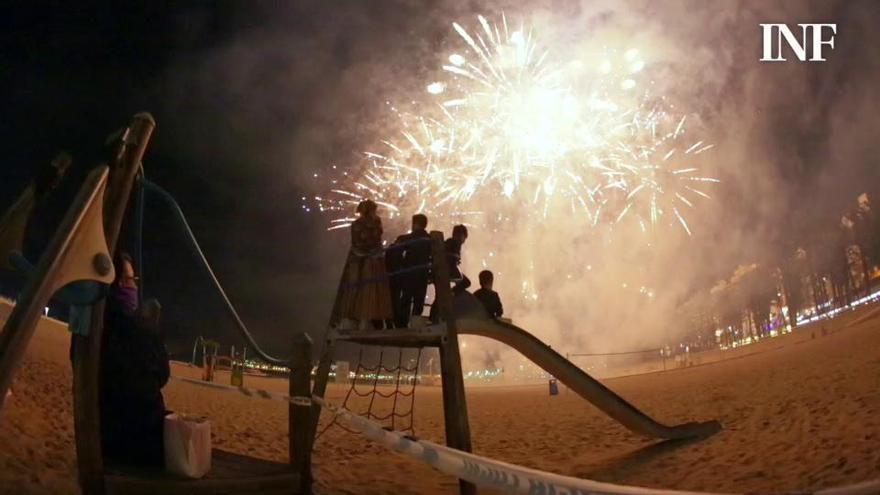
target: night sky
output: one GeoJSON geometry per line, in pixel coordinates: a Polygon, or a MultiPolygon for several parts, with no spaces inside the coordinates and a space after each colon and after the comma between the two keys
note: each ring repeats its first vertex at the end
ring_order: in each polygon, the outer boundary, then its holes
{"type": "MultiPolygon", "coordinates": [[[[151,111],[158,124],[145,160],[146,175],[176,196],[232,300],[257,337],[282,354],[291,332],[306,331],[318,337],[327,319],[346,247],[345,236],[324,233],[327,219],[302,212],[300,198],[314,188],[310,175],[328,164],[350,161],[377,132],[375,118],[389,95],[402,90],[390,84],[434,66],[437,59],[414,57],[410,53],[434,53],[448,42],[450,21],[481,11],[495,12],[520,3],[454,2],[380,2],[133,2],[124,6],[48,3],[7,10],[0,21],[0,98],[4,115],[0,124],[0,205],[8,205],[37,169],[61,149],[73,153],[75,168],[60,195],[72,194],[83,174],[100,160],[104,138],[138,111],[151,111]]],[[[725,182],[712,217],[706,219],[691,251],[718,250],[701,280],[707,286],[745,260],[737,257],[767,245],[783,245],[815,224],[832,222],[860,191],[877,190],[877,118],[865,109],[878,108],[880,2],[830,2],[628,2],[625,10],[613,2],[536,2],[536,10],[592,22],[626,24],[626,10],[658,21],[652,30],[694,50],[693,58],[706,64],[692,90],[700,95],[703,115],[732,144],[719,146],[724,162],[718,174],[725,182]],[[828,64],[784,64],[772,67],[759,63],[759,22],[838,22],[837,46],[828,64]]],[[[198,334],[235,342],[235,332],[203,274],[185,248],[182,234],[165,208],[148,202],[145,253],[146,294],[161,299],[172,352],[182,352],[198,334]]],[[[776,253],[770,248],[754,257],[776,253]]]]}
{"type": "MultiPolygon", "coordinates": [[[[74,155],[74,167],[58,196],[70,198],[86,171],[101,161],[105,137],[139,111],[151,111],[158,125],[145,160],[146,176],[172,193],[178,200],[221,281],[253,333],[271,349],[282,354],[288,343],[288,332],[304,330],[314,334],[327,319],[338,268],[320,269],[321,259],[342,260],[345,246],[317,246],[310,242],[323,228],[319,221],[304,216],[299,208],[297,188],[288,169],[295,159],[268,161],[265,149],[277,149],[283,134],[275,129],[295,130],[302,122],[295,95],[285,95],[272,86],[271,76],[254,76],[264,83],[249,89],[259,92],[276,91],[276,105],[252,109],[245,95],[226,90],[224,80],[214,93],[211,82],[188,70],[244,35],[272,22],[270,10],[238,3],[194,2],[182,7],[143,1],[122,8],[80,7],[65,3],[4,15],[2,22],[2,105],[5,117],[0,125],[3,157],[0,204],[7,205],[31,178],[35,170],[62,149],[74,155]],[[259,113],[262,125],[235,120],[243,110],[259,113]],[[320,276],[304,278],[306,272],[320,276]]],[[[177,224],[162,205],[148,199],[145,233],[145,294],[161,299],[169,345],[175,352],[188,347],[196,335],[215,337],[228,344],[238,340],[203,272],[193,262],[177,224]]],[[[314,28],[293,16],[290,31],[314,28]]],[[[297,58],[295,49],[283,57],[297,58]]]]}

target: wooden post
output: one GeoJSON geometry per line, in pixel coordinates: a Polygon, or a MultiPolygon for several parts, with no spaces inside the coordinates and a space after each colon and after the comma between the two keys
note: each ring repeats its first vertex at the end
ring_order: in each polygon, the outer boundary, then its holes
{"type": "MultiPolygon", "coordinates": [[[[327,339],[323,348],[321,356],[316,372],[315,381],[312,394],[322,398],[324,397],[329,379],[329,374],[335,350],[335,341],[327,339]]],[[[348,258],[346,258],[346,262],[340,277],[330,318],[329,318],[327,330],[329,330],[340,322],[342,317],[341,312],[342,293],[347,273],[348,263],[348,258]]],[[[311,441],[310,445],[313,445],[317,432],[317,426],[320,418],[321,408],[318,404],[312,404],[311,430],[310,435],[311,441]]]]}
{"type": "MultiPolygon", "coordinates": [[[[453,307],[452,294],[444,244],[443,233],[438,231],[431,231],[432,259],[432,269],[436,295],[434,303],[439,305],[439,315],[445,323],[447,335],[440,345],[441,373],[446,442],[448,446],[465,452],[472,452],[468,417],[457,331],[453,307]]],[[[465,495],[472,495],[476,493],[476,486],[464,480],[460,480],[460,494],[465,495]]]]}
{"type": "MultiPolygon", "coordinates": [[[[294,470],[300,474],[300,495],[310,495],[312,491],[311,453],[312,447],[311,406],[298,405],[291,402],[289,406],[289,448],[290,462],[294,470]]],[[[293,350],[290,365],[289,394],[293,397],[311,397],[312,342],[309,336],[304,333],[294,335],[293,350]]]]}
{"type": "MultiPolygon", "coordinates": [[[[72,340],[74,377],[74,412],[78,471],[81,490],[84,495],[103,495],[105,491],[100,432],[99,387],[100,354],[105,304],[103,299],[92,305],[90,335],[74,335],[72,340]]],[[[111,257],[116,252],[117,242],[127,208],[132,186],[155,125],[154,119],[146,112],[134,116],[128,127],[121,136],[121,142],[112,160],[104,204],[104,232],[111,257]]]]}
{"type": "MultiPolygon", "coordinates": [[[[335,342],[328,339],[325,344],[316,372],[314,386],[311,394],[322,398],[325,396],[327,386],[329,379],[329,374],[335,350],[335,342]]],[[[320,405],[313,403],[311,410],[310,427],[310,445],[313,445],[317,432],[317,427],[320,417],[321,409],[320,405]]]]}

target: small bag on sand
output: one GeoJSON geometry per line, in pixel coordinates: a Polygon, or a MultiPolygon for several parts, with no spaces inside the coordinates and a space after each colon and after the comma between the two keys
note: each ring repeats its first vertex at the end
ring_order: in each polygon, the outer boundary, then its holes
{"type": "Polygon", "coordinates": [[[212,446],[211,442],[210,423],[206,418],[192,417],[173,413],[166,416],[164,422],[164,445],[166,469],[172,473],[191,478],[201,478],[210,470],[212,446]]]}

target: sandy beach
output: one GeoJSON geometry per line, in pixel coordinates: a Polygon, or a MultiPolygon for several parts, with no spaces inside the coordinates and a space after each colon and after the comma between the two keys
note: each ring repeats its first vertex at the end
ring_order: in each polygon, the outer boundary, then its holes
{"type": "MultiPolygon", "coordinates": [[[[770,340],[754,354],[673,371],[605,380],[607,385],[657,419],[670,423],[716,418],[725,429],[707,440],[682,444],[658,443],[631,433],[570,392],[550,397],[545,386],[479,387],[469,389],[468,402],[474,447],[477,454],[561,474],[648,487],[735,492],[760,492],[828,487],[880,477],[880,320],[877,308],[865,308],[825,323],[824,336],[819,324],[797,330],[793,335],[770,340]]],[[[0,424],[0,492],[20,494],[76,493],[68,335],[62,324],[43,319],[14,383],[14,395],[8,400],[0,424]]],[[[319,439],[314,457],[316,489],[321,494],[455,494],[457,481],[409,459],[335,427],[319,439]]],[[[215,446],[263,458],[287,461],[286,405],[172,382],[165,389],[167,405],[174,410],[210,417],[215,446]]],[[[441,443],[444,439],[440,388],[423,386],[416,391],[415,427],[417,436],[441,443]]],[[[286,380],[246,377],[246,386],[286,391],[286,380]]],[[[327,397],[338,404],[348,389],[332,385],[327,397]]],[[[174,364],[173,374],[198,377],[198,369],[174,364]]],[[[1,307],[0,320],[9,312],[1,307]]],[[[220,383],[229,377],[220,373],[220,383]]]]}

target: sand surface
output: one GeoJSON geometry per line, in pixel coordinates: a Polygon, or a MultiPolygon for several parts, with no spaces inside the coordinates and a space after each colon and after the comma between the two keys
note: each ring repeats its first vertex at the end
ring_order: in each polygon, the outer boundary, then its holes
{"type": "MultiPolygon", "coordinates": [[[[717,418],[725,429],[710,439],[687,444],[658,443],[631,433],[570,392],[550,398],[545,386],[471,388],[467,394],[474,448],[478,454],[557,473],[618,483],[653,487],[734,492],[816,489],[880,477],[880,312],[876,307],[853,312],[826,324],[825,336],[817,325],[756,345],[754,354],[680,370],[607,380],[607,385],[657,419],[669,423],[717,418]]],[[[68,335],[62,325],[44,319],[30,347],[0,421],[0,494],[76,493],[68,335]]],[[[456,493],[457,481],[408,458],[334,427],[318,440],[314,461],[319,494],[429,494],[456,493]]],[[[216,447],[285,462],[287,455],[287,405],[172,382],[165,390],[169,408],[210,417],[216,447]]],[[[416,391],[415,425],[417,436],[442,443],[443,429],[440,388],[423,386],[416,391]]],[[[286,391],[285,380],[247,377],[245,385],[286,391]]],[[[327,397],[339,403],[347,388],[332,385],[327,397]]],[[[198,370],[175,364],[174,374],[198,377],[198,370]]],[[[0,305],[0,321],[9,312],[0,305]]],[[[378,413],[388,411],[388,405],[379,405],[378,413]]]]}

